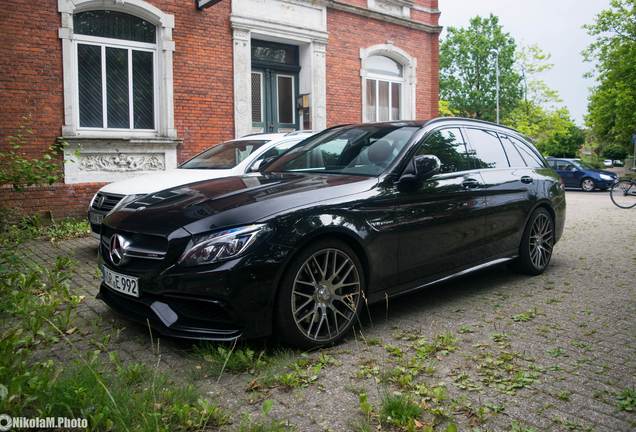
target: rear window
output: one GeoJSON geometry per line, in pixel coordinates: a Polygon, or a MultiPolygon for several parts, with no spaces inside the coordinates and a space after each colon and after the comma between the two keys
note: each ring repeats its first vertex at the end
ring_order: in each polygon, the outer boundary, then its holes
{"type": "Polygon", "coordinates": [[[508,137],[500,134],[499,136],[509,162],[511,167],[526,167],[525,161],[514,144],[510,141],[508,137]]]}
{"type": "Polygon", "coordinates": [[[544,164],[540,157],[526,144],[518,139],[513,137],[508,138],[514,143],[516,147],[519,151],[522,156],[528,167],[538,168],[544,167],[544,164]]]}

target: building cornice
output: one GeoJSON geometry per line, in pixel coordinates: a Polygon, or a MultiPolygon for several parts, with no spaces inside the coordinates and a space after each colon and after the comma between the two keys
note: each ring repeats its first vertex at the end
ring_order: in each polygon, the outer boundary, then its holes
{"type": "Polygon", "coordinates": [[[375,10],[353,5],[337,0],[323,0],[322,3],[332,9],[346,12],[365,17],[379,20],[431,33],[438,34],[442,31],[443,27],[427,24],[407,18],[391,15],[375,10]]]}

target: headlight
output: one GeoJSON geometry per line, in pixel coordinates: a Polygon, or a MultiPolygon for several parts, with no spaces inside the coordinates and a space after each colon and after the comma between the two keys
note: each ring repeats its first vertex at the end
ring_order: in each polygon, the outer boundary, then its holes
{"type": "Polygon", "coordinates": [[[201,236],[190,241],[185,251],[179,259],[179,264],[189,266],[209,264],[233,258],[244,252],[254,243],[256,239],[266,231],[266,225],[262,224],[255,224],[246,226],[234,228],[212,234],[201,236]]]}
{"type": "Polygon", "coordinates": [[[127,195],[122,198],[111,210],[109,213],[111,213],[116,211],[124,206],[129,203],[143,196],[145,196],[145,194],[134,194],[130,195],[127,195]]]}
{"type": "Polygon", "coordinates": [[[613,180],[613,177],[605,174],[600,174],[600,177],[602,180],[609,181],[613,180]]]}

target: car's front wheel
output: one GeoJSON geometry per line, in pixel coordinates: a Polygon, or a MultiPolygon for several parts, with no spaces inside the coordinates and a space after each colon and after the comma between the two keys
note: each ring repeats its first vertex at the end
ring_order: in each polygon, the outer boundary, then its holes
{"type": "Polygon", "coordinates": [[[543,273],[550,263],[555,240],[555,230],[554,221],[550,213],[544,208],[538,208],[532,214],[524,231],[519,250],[519,257],[515,260],[514,265],[515,269],[525,274],[536,275],[543,273]]]}
{"type": "Polygon", "coordinates": [[[588,192],[593,192],[596,187],[595,183],[594,182],[591,178],[584,178],[581,182],[581,187],[583,191],[588,192]]]}
{"type": "Polygon", "coordinates": [[[355,252],[345,243],[336,239],[324,239],[311,245],[299,253],[291,262],[282,280],[277,299],[277,312],[276,317],[278,334],[286,343],[303,348],[327,345],[335,343],[347,333],[357,318],[362,304],[364,286],[365,282],[361,264],[355,252]]]}

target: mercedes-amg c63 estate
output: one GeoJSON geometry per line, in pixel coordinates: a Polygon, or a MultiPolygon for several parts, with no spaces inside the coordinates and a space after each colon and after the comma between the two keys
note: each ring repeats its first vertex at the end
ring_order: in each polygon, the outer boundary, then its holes
{"type": "Polygon", "coordinates": [[[304,347],[334,343],[347,333],[365,304],[413,291],[441,281],[506,261],[524,274],[541,274],[549,264],[554,247],[563,232],[566,198],[559,178],[533,146],[515,131],[489,123],[459,119],[431,120],[338,126],[310,137],[265,166],[258,174],[203,181],[150,194],[122,206],[105,218],[101,229],[100,262],[104,277],[98,297],[130,319],[147,322],[163,335],[223,341],[274,334],[289,344],[304,347]]]}

